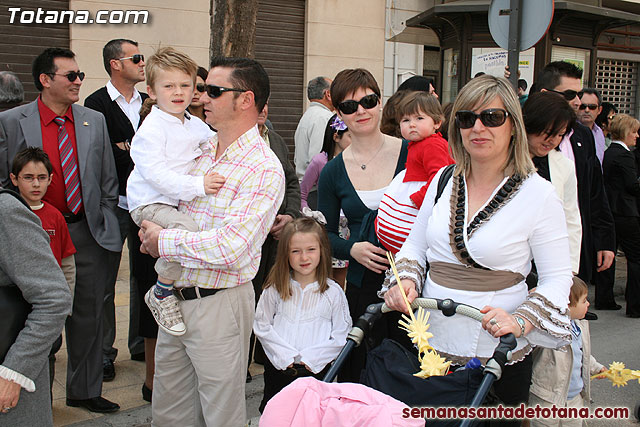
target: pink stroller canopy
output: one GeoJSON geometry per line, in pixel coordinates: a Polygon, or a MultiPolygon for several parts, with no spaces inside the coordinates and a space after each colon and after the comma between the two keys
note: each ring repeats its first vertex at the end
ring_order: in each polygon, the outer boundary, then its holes
{"type": "Polygon", "coordinates": [[[305,427],[365,426],[376,427],[403,426],[425,426],[425,421],[421,418],[416,419],[409,416],[410,410],[405,404],[376,390],[360,384],[350,383],[326,383],[319,381],[312,377],[307,377],[298,379],[286,387],[269,401],[260,419],[260,427],[306,426],[305,427]]]}

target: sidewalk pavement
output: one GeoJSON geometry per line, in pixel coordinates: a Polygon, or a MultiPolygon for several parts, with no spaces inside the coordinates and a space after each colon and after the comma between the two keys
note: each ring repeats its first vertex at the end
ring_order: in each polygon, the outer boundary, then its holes
{"type": "MultiPolygon", "coordinates": [[[[104,383],[102,396],[121,405],[121,411],[108,415],[93,413],[81,408],[70,407],[66,406],[65,388],[67,360],[66,341],[56,356],[56,371],[53,389],[53,418],[55,427],[68,426],[146,426],[151,422],[151,409],[150,404],[142,399],[141,389],[145,376],[145,363],[131,360],[127,345],[129,314],[129,279],[128,252],[125,245],[117,280],[115,301],[116,309],[116,341],[114,346],[119,352],[115,362],[116,376],[113,381],[104,383]]],[[[259,414],[258,407],[262,398],[263,383],[262,376],[263,369],[261,365],[252,364],[250,371],[254,378],[252,382],[247,385],[247,416],[256,418],[259,414]]]]}
{"type": "MultiPolygon", "coordinates": [[[[116,379],[112,382],[104,383],[103,396],[120,404],[122,409],[118,412],[110,415],[93,414],[83,409],[66,407],[64,397],[64,383],[66,376],[66,350],[64,346],[58,353],[58,359],[56,363],[56,380],[54,386],[54,403],[53,410],[55,426],[92,427],[117,427],[150,426],[151,418],[151,405],[142,400],[140,389],[144,380],[144,363],[131,361],[127,348],[128,314],[129,294],[127,253],[125,250],[119,273],[116,289],[116,305],[117,335],[115,347],[121,351],[116,361],[116,379]]],[[[624,362],[630,369],[640,369],[640,353],[638,349],[640,342],[640,320],[625,317],[624,308],[619,311],[601,311],[591,310],[598,314],[599,320],[590,322],[592,346],[592,352],[598,361],[606,365],[614,361],[624,362]]],[[[631,409],[630,420],[589,420],[589,427],[628,426],[639,426],[633,414],[633,410],[640,401],[640,384],[634,381],[630,382],[626,387],[614,388],[608,380],[593,380],[592,385],[592,409],[596,406],[625,406],[631,409]]],[[[263,385],[262,366],[252,364],[250,370],[254,380],[246,386],[247,414],[250,426],[258,426],[258,407],[262,398],[263,385]]],[[[626,279],[626,263],[624,257],[617,256],[615,295],[618,303],[624,304],[624,290],[626,279]]],[[[594,288],[590,285],[589,300],[593,303],[594,288]]]]}

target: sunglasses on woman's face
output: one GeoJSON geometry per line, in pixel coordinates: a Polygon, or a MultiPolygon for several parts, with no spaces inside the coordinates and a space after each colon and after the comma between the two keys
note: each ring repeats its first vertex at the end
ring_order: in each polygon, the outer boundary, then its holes
{"type": "Polygon", "coordinates": [[[229,88],[213,85],[206,85],[206,91],[208,96],[213,99],[220,97],[223,93],[228,92],[246,92],[246,90],[234,88],[229,88]]]}
{"type": "Polygon", "coordinates": [[[568,90],[562,91],[553,90],[549,89],[550,93],[551,92],[557,93],[561,95],[565,98],[565,100],[569,101],[573,100],[577,96],[581,99],[584,93],[583,91],[568,90]]]}
{"type": "Polygon", "coordinates": [[[196,86],[195,87],[198,92],[205,92],[206,88],[206,85],[204,84],[196,84],[196,86]]]}
{"type": "Polygon", "coordinates": [[[358,101],[352,100],[344,101],[338,104],[338,108],[342,113],[347,115],[355,113],[358,109],[358,106],[361,105],[365,109],[371,109],[377,106],[379,101],[378,95],[374,93],[374,94],[367,95],[362,98],[358,101]]]}
{"type": "Polygon", "coordinates": [[[456,112],[455,118],[457,126],[461,129],[467,129],[472,128],[475,124],[477,119],[480,119],[481,123],[486,127],[498,127],[504,124],[509,114],[505,109],[493,108],[484,110],[477,114],[473,111],[463,110],[456,112]]]}
{"type": "Polygon", "coordinates": [[[144,60],[144,55],[140,54],[135,54],[129,57],[119,58],[119,60],[123,61],[129,59],[134,63],[132,64],[137,64],[144,60]]]}
{"type": "Polygon", "coordinates": [[[79,77],[80,81],[83,81],[85,77],[85,73],[84,72],[76,71],[71,71],[66,74],[52,73],[45,73],[51,76],[53,76],[57,75],[66,77],[69,81],[70,82],[75,82],[79,77]]]}

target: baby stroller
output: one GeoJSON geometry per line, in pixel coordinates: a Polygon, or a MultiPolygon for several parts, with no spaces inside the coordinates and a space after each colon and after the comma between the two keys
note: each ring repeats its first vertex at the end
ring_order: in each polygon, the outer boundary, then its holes
{"type": "MultiPolygon", "coordinates": [[[[449,375],[422,379],[412,376],[418,369],[417,357],[404,350],[398,350],[399,345],[386,340],[378,347],[369,353],[367,365],[375,358],[375,352],[385,345],[395,351],[396,360],[388,360],[364,371],[362,378],[362,384],[388,395],[410,407],[466,406],[477,409],[485,400],[493,382],[500,378],[504,365],[511,357],[511,352],[516,346],[516,337],[512,334],[507,334],[501,338],[493,354],[483,369],[460,369],[449,375]],[[402,373],[392,367],[402,365],[402,373]],[[395,380],[402,384],[392,384],[395,380]]],[[[391,311],[382,303],[368,305],[366,312],[356,321],[347,338],[347,342],[324,378],[324,383],[332,383],[351,351],[362,343],[376,321],[386,312],[391,311]]],[[[440,310],[445,316],[462,315],[481,321],[483,314],[476,308],[447,299],[443,300],[426,298],[417,298],[412,304],[412,309],[423,308],[433,310],[440,310]]],[[[449,426],[458,425],[466,427],[479,422],[471,418],[462,420],[429,420],[428,425],[449,426]]],[[[394,354],[385,353],[377,359],[393,359],[394,354]]],[[[289,406],[295,406],[295,401],[286,401],[289,406]]],[[[263,415],[267,415],[269,403],[263,415]]],[[[297,380],[284,390],[296,384],[297,380]]]]}

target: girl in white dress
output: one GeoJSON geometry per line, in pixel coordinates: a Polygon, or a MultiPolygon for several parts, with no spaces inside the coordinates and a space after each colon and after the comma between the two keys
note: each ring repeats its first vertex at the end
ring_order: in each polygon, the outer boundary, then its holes
{"type": "Polygon", "coordinates": [[[346,342],[346,337],[352,325],[346,297],[341,287],[329,277],[331,269],[331,255],[329,241],[323,226],[311,218],[299,218],[286,225],[280,238],[276,261],[265,283],[265,287],[257,306],[253,329],[266,354],[264,378],[265,386],[263,399],[259,408],[261,414],[269,400],[282,389],[299,377],[312,376],[321,379],[328,369],[328,364],[335,359],[346,342]]]}

